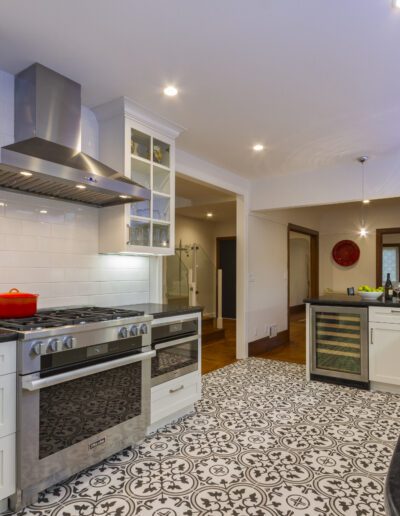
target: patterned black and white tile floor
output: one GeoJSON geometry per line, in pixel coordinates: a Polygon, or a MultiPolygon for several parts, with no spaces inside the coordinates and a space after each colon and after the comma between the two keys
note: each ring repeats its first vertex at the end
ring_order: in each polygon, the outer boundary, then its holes
{"type": "Polygon", "coordinates": [[[150,436],[138,448],[126,450],[96,466],[43,493],[38,503],[19,513],[25,516],[246,516],[321,516],[326,515],[371,516],[384,515],[384,481],[394,447],[400,433],[400,396],[371,392],[305,381],[305,367],[281,362],[250,358],[206,375],[203,381],[203,400],[197,404],[196,412],[150,436]]]}

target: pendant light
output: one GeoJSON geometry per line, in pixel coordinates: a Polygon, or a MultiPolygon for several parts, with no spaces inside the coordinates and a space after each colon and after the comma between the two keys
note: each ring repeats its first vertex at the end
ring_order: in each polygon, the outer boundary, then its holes
{"type": "Polygon", "coordinates": [[[369,158],[368,156],[360,156],[357,160],[361,165],[361,189],[362,197],[361,220],[361,226],[358,234],[362,237],[367,237],[368,231],[365,223],[364,212],[364,206],[370,203],[370,200],[365,197],[365,164],[369,158]]]}

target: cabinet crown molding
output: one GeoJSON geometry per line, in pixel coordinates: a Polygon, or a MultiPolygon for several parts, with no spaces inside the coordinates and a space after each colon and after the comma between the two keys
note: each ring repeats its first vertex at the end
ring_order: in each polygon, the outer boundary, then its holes
{"type": "Polygon", "coordinates": [[[154,113],[150,110],[142,106],[128,97],[120,97],[92,109],[96,116],[98,122],[111,119],[115,117],[122,116],[147,127],[152,130],[162,134],[174,140],[186,129],[184,127],[154,113]]]}

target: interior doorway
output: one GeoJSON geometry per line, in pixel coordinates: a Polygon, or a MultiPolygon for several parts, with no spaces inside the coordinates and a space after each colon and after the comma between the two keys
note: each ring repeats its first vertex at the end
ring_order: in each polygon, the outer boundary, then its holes
{"type": "MultiPolygon", "coordinates": [[[[236,319],[236,236],[232,236],[228,237],[217,237],[216,241],[217,257],[216,261],[217,265],[217,270],[222,270],[222,317],[225,319],[236,319]]],[[[217,281],[217,299],[218,297],[218,288],[219,286],[217,281]]]]}
{"type": "MultiPolygon", "coordinates": [[[[236,314],[236,285],[240,302],[241,283],[237,279],[236,263],[237,203],[242,207],[241,199],[234,193],[177,172],[176,179],[175,230],[175,254],[165,258],[163,264],[163,299],[164,303],[188,306],[199,305],[203,307],[202,330],[202,373],[204,374],[234,362],[238,354],[236,334],[236,317],[243,328],[243,313],[236,314]],[[217,300],[217,270],[221,263],[226,280],[225,293],[224,314],[221,314],[217,300]],[[218,247],[218,242],[225,243],[218,247]]],[[[242,256],[239,249],[238,269],[242,256]]]]}
{"type": "Polygon", "coordinates": [[[312,229],[292,224],[288,224],[287,240],[288,258],[288,266],[287,270],[288,278],[288,289],[287,296],[288,302],[287,311],[289,342],[296,348],[296,352],[300,358],[304,356],[305,363],[305,350],[306,332],[305,309],[304,299],[308,297],[316,297],[319,293],[319,233],[312,229]]]}

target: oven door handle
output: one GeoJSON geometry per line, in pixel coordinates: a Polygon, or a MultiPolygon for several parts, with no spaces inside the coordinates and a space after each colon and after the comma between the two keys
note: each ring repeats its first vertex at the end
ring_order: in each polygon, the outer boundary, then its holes
{"type": "Polygon", "coordinates": [[[194,341],[198,341],[199,340],[199,336],[200,335],[196,334],[195,335],[181,339],[170,341],[163,343],[156,344],[154,347],[155,350],[158,350],[183,344],[194,341]]]}
{"type": "Polygon", "coordinates": [[[108,370],[144,360],[154,357],[157,353],[154,351],[149,351],[147,352],[141,353],[114,360],[75,370],[44,378],[36,378],[32,379],[33,374],[22,378],[22,388],[29,391],[36,391],[41,389],[77,379],[108,370]]]}

